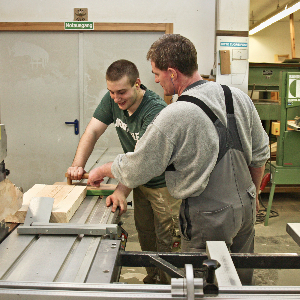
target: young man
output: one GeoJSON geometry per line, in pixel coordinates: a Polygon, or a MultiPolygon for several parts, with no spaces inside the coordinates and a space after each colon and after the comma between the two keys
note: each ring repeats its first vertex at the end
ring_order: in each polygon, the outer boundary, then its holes
{"type": "MultiPolygon", "coordinates": [[[[159,174],[166,170],[166,180],[168,189],[174,197],[184,199],[180,211],[180,225],[182,236],[182,251],[198,251],[205,252],[206,241],[225,241],[230,251],[238,253],[250,253],[254,251],[254,234],[255,214],[258,207],[258,193],[266,162],[269,157],[268,137],[263,128],[257,112],[250,98],[237,88],[224,87],[216,83],[202,80],[198,70],[196,48],[187,38],[174,34],[161,36],[151,47],[146,57],[151,60],[152,70],[155,76],[155,82],[160,83],[166,95],[179,94],[178,101],[168,106],[157,116],[135,148],[135,152],[118,156],[113,163],[109,163],[94,170],[90,175],[89,183],[94,184],[105,175],[113,176],[128,187],[133,187],[147,181],[151,176],[159,174]]],[[[251,284],[253,271],[238,270],[242,284],[251,284]]]]}
{"type": "MultiPolygon", "coordinates": [[[[108,91],[99,104],[79,143],[72,166],[67,171],[70,177],[75,180],[80,180],[85,172],[84,167],[97,141],[112,122],[115,126],[124,152],[133,152],[137,142],[143,135],[147,127],[161,110],[166,107],[166,103],[159,96],[142,85],[137,68],[132,62],[125,60],[118,60],[111,64],[107,70],[106,77],[108,91]]],[[[133,189],[134,207],[134,218],[142,251],[153,251],[166,252],[178,250],[172,246],[175,242],[181,241],[177,236],[179,208],[181,201],[173,198],[169,193],[166,187],[165,178],[163,172],[141,185],[133,189]]],[[[120,183],[115,192],[105,200],[107,205],[113,205],[112,212],[120,206],[120,214],[126,212],[127,206],[126,198],[132,189],[125,186],[120,183]]],[[[156,268],[147,268],[148,276],[144,279],[144,283],[170,283],[165,275],[156,268]]]]}

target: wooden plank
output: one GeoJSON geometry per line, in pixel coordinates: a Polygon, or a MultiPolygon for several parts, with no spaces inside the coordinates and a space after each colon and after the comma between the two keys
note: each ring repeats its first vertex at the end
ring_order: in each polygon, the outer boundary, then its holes
{"type": "Polygon", "coordinates": [[[7,223],[7,219],[12,219],[14,214],[19,210],[22,205],[23,194],[10,180],[6,178],[0,182],[0,221],[4,220],[4,218],[7,223]]]}
{"type": "MultiPolygon", "coordinates": [[[[93,31],[110,32],[156,32],[173,33],[173,23],[109,23],[95,22],[93,31]]],[[[0,22],[0,31],[67,31],[64,27],[64,22],[0,22]]],[[[81,30],[86,32],[88,30],[81,30]]],[[[80,29],[75,31],[81,31],[80,29]]]]}
{"type": "Polygon", "coordinates": [[[241,287],[242,285],[231,257],[227,247],[224,241],[206,241],[206,252],[209,258],[216,260],[220,263],[220,267],[215,271],[216,280],[220,291],[222,287],[234,286],[241,287]]]}
{"type": "MultiPolygon", "coordinates": [[[[86,196],[86,187],[82,186],[74,186],[74,188],[67,194],[65,198],[55,205],[54,205],[50,219],[50,222],[59,223],[68,223],[86,196]]],[[[64,186],[65,190],[66,186],[64,186]]]]}
{"type": "Polygon", "coordinates": [[[291,46],[292,58],[295,58],[296,57],[295,50],[295,37],[294,20],[294,15],[292,14],[290,14],[290,30],[291,46]]]}
{"type": "Polygon", "coordinates": [[[287,223],[286,227],[286,231],[300,247],[300,223],[287,223]]]}
{"type": "Polygon", "coordinates": [[[50,219],[50,222],[59,223],[68,223],[71,218],[74,214],[85,197],[86,195],[86,186],[64,185],[48,185],[36,184],[24,194],[22,207],[14,214],[15,218],[13,222],[24,223],[24,222],[29,204],[32,197],[50,197],[54,198],[54,202],[52,211],[50,219]]]}
{"type": "Polygon", "coordinates": [[[117,185],[115,184],[105,184],[101,183],[100,186],[100,187],[87,186],[86,183],[79,182],[75,182],[73,181],[72,185],[71,185],[70,185],[66,182],[57,182],[53,184],[58,185],[66,185],[71,186],[73,185],[78,186],[86,186],[87,188],[86,195],[91,196],[107,196],[112,194],[115,190],[117,185]]]}
{"type": "Polygon", "coordinates": [[[247,37],[249,36],[249,32],[247,31],[237,31],[221,30],[216,30],[216,36],[234,36],[243,37],[247,37]]]}
{"type": "MultiPolygon", "coordinates": [[[[275,193],[299,193],[300,191],[300,185],[276,185],[275,188],[275,193]]],[[[262,192],[263,193],[270,193],[271,187],[271,186],[269,183],[264,189],[262,192]]]]}
{"type": "Polygon", "coordinates": [[[230,51],[228,50],[220,50],[220,65],[221,71],[220,69],[221,75],[227,74],[231,74],[230,65],[230,51]]]}

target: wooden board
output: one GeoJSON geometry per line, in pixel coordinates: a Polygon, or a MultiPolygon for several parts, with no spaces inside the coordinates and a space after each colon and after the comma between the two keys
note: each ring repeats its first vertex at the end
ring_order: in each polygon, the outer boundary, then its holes
{"type": "MultiPolygon", "coordinates": [[[[300,185],[276,185],[275,188],[275,193],[299,193],[300,191],[300,185]]],[[[270,193],[271,188],[271,184],[268,184],[262,192],[263,193],[270,193]]]]}
{"type": "Polygon", "coordinates": [[[231,74],[230,65],[230,51],[228,50],[220,50],[220,69],[221,75],[230,74],[231,74]]]}
{"type": "MultiPolygon", "coordinates": [[[[86,186],[87,188],[87,190],[86,195],[97,196],[107,196],[112,194],[116,188],[117,185],[113,184],[105,184],[101,183],[100,186],[100,187],[87,186],[86,183],[77,182],[77,183],[73,181],[72,184],[72,185],[81,186],[86,186]]],[[[67,185],[67,182],[56,182],[55,185],[67,185]]]]}
{"type": "Polygon", "coordinates": [[[1,222],[4,218],[7,223],[6,219],[9,218],[13,218],[13,216],[21,207],[22,205],[23,193],[7,178],[0,182],[0,220],[1,222]]]}
{"type": "Polygon", "coordinates": [[[52,211],[50,219],[50,222],[55,223],[68,223],[82,202],[86,195],[86,186],[64,185],[52,185],[36,184],[24,194],[22,207],[16,212],[13,219],[6,222],[13,222],[24,223],[27,211],[31,198],[36,197],[50,197],[54,198],[54,202],[52,211]]]}

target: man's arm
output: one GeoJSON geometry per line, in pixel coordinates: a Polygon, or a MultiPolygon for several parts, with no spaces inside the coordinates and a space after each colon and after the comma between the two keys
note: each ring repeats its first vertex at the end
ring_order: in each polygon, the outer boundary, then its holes
{"type": "MultiPolygon", "coordinates": [[[[130,193],[132,189],[125,186],[121,183],[119,183],[114,193],[106,198],[106,205],[108,206],[113,205],[112,210],[112,212],[115,212],[118,206],[120,208],[120,212],[119,215],[121,215],[127,211],[127,203],[126,199],[130,193]]],[[[114,178],[114,177],[111,171],[111,166],[113,162],[109,162],[90,171],[89,176],[89,178],[87,182],[88,185],[95,186],[99,187],[101,182],[102,182],[104,177],[114,178]]]]}
{"type": "Polygon", "coordinates": [[[86,128],[86,129],[80,140],[73,162],[71,167],[68,168],[67,172],[72,180],[80,180],[85,172],[84,168],[86,163],[92,152],[97,141],[100,137],[105,131],[108,126],[104,123],[93,117],[86,128]]]}
{"type": "Polygon", "coordinates": [[[94,169],[89,172],[89,178],[87,182],[87,184],[92,186],[99,187],[101,182],[103,181],[104,177],[114,178],[114,177],[111,171],[111,166],[113,162],[109,162],[105,164],[94,169]]]}
{"type": "Polygon", "coordinates": [[[259,208],[259,202],[258,197],[261,184],[262,179],[264,174],[265,168],[265,166],[256,168],[254,167],[250,167],[249,165],[249,169],[252,179],[252,180],[256,187],[256,211],[258,214],[259,208]]]}

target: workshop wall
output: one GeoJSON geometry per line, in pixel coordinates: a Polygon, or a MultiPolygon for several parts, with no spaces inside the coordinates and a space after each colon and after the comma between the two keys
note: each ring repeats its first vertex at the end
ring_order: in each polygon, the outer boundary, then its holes
{"type": "MultiPolygon", "coordinates": [[[[8,155],[5,160],[6,166],[11,172],[9,179],[26,191],[37,183],[50,184],[63,180],[64,173],[71,164],[80,136],[75,136],[73,127],[67,126],[64,122],[79,119],[81,125],[79,131],[81,136],[96,106],[106,91],[104,75],[109,62],[123,57],[134,61],[146,71],[142,77],[144,83],[151,89],[150,83],[145,83],[145,79],[150,81],[163,96],[161,85],[154,83],[150,63],[146,61],[146,53],[151,43],[157,39],[161,33],[118,34],[104,33],[110,42],[101,43],[97,33],[87,34],[52,32],[1,32],[0,37],[0,69],[8,72],[0,72],[1,108],[1,121],[5,124],[8,137],[8,155]],[[131,58],[131,44],[137,55],[131,58]],[[80,108],[78,101],[79,96],[83,98],[80,108]],[[99,59],[101,53],[109,53],[109,57],[104,55],[99,59]],[[127,51],[123,48],[125,41],[127,51]]],[[[193,41],[198,51],[199,72],[203,74],[209,74],[213,66],[214,60],[215,24],[215,1],[199,0],[190,0],[188,7],[180,0],[141,1],[125,0],[108,1],[100,0],[79,1],[69,0],[18,0],[4,1],[0,0],[1,22],[57,22],[72,21],[74,17],[74,8],[88,8],[88,20],[96,22],[159,23],[174,23],[174,33],[180,33],[193,41]]],[[[113,125],[109,127],[96,146],[105,147],[120,146],[113,125]]]]}
{"type": "MultiPolygon", "coordinates": [[[[278,21],[253,35],[249,36],[249,62],[263,62],[274,63],[274,54],[289,54],[292,58],[291,51],[290,28],[289,21],[278,21]]],[[[294,24],[295,28],[295,43],[296,57],[299,58],[300,56],[300,22],[295,22],[294,24]]]]}
{"type": "Polygon", "coordinates": [[[73,20],[74,8],[88,8],[88,15],[89,21],[100,22],[115,22],[144,23],[174,23],[174,33],[179,33],[189,38],[196,46],[198,53],[198,61],[200,74],[209,74],[213,66],[214,58],[215,15],[215,1],[199,0],[189,0],[187,4],[183,4],[182,0],[142,0],[138,1],[134,0],[117,0],[113,1],[99,0],[91,0],[87,1],[75,0],[25,0],[21,1],[17,0],[4,1],[0,1],[1,17],[1,22],[61,22],[73,20]]]}

